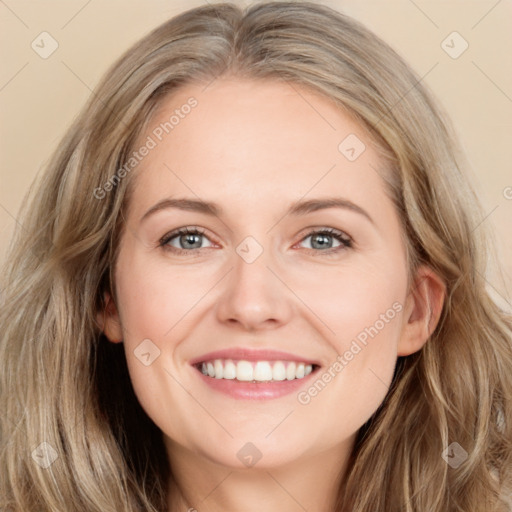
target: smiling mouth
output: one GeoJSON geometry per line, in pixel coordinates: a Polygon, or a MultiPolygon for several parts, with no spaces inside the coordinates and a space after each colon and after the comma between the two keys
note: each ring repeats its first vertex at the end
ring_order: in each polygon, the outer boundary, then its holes
{"type": "Polygon", "coordinates": [[[201,362],[195,365],[196,369],[206,376],[215,379],[232,380],[249,383],[290,381],[301,379],[305,377],[316,370],[318,366],[314,364],[292,361],[254,361],[227,359],[215,359],[213,360],[201,362]]]}

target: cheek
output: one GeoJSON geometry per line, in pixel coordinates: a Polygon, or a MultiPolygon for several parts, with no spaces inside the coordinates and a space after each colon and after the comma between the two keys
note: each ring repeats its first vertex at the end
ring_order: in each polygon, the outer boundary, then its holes
{"type": "Polygon", "coordinates": [[[187,313],[189,313],[208,289],[208,283],[199,279],[192,280],[187,277],[185,270],[175,269],[171,271],[164,265],[145,261],[137,261],[137,257],[124,264],[124,268],[129,270],[121,273],[123,277],[118,281],[118,296],[123,298],[120,306],[123,328],[126,334],[126,340],[130,346],[145,338],[149,338],[157,344],[163,343],[168,344],[173,338],[169,335],[176,325],[186,318],[187,313]]]}
{"type": "Polygon", "coordinates": [[[119,271],[116,279],[117,295],[120,299],[119,309],[121,316],[125,352],[130,379],[139,403],[151,419],[168,434],[179,437],[186,430],[187,410],[190,406],[190,398],[179,384],[183,379],[175,374],[182,363],[179,356],[178,346],[185,333],[193,329],[197,318],[192,314],[198,311],[199,302],[214,282],[207,279],[192,279],[185,269],[176,268],[171,270],[165,264],[152,262],[147,258],[127,250],[123,258],[119,258],[118,267],[119,271]]]}
{"type": "MultiPolygon", "coordinates": [[[[378,331],[386,331],[385,337],[389,337],[391,329],[395,327],[394,335],[389,338],[396,338],[399,331],[395,328],[400,325],[396,320],[397,310],[401,310],[405,295],[407,278],[405,264],[401,265],[400,262],[384,254],[380,257],[365,260],[353,265],[349,262],[338,267],[331,266],[317,267],[309,273],[306,269],[300,273],[300,278],[294,277],[293,288],[310,310],[314,312],[326,328],[322,330],[338,353],[345,351],[352,340],[359,336],[364,343],[365,333],[370,340],[377,335],[374,328],[378,331]],[[368,328],[374,335],[368,337],[368,328]]],[[[288,282],[292,282],[291,276],[288,282]]]]}
{"type": "MultiPolygon", "coordinates": [[[[382,404],[389,390],[397,358],[397,344],[400,332],[401,313],[390,308],[387,325],[382,319],[367,325],[362,329],[351,327],[351,332],[357,332],[356,336],[342,335],[332,338],[332,344],[338,354],[327,367],[321,369],[316,378],[297,394],[297,400],[301,409],[301,415],[310,425],[310,431],[320,433],[316,441],[326,448],[342,439],[347,439],[364,425],[382,404]]],[[[347,322],[355,322],[354,318],[347,317],[347,322]]],[[[395,306],[400,311],[400,306],[396,302],[395,306]]]]}
{"type": "MultiPolygon", "coordinates": [[[[323,290],[306,284],[302,290],[302,297],[308,297],[308,306],[321,315],[321,320],[328,328],[325,335],[334,350],[331,362],[306,389],[302,390],[297,397],[298,401],[306,410],[309,418],[318,418],[318,426],[325,434],[328,429],[333,439],[345,432],[347,436],[361,427],[379,407],[388,392],[397,358],[397,345],[401,334],[403,304],[406,286],[406,267],[393,266],[399,270],[389,271],[381,260],[380,265],[363,265],[358,269],[352,267],[336,271],[336,275],[325,275],[323,281],[331,284],[323,290]],[[325,412],[329,410],[330,422],[325,422],[325,412]]],[[[325,442],[331,437],[326,433],[325,442]]]]}

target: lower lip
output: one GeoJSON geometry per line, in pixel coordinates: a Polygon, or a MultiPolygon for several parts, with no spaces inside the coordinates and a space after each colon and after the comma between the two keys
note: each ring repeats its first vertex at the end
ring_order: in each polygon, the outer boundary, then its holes
{"type": "Polygon", "coordinates": [[[311,378],[317,372],[318,368],[308,375],[300,379],[278,381],[266,382],[249,382],[239,381],[235,379],[217,379],[205,375],[195,367],[194,369],[203,382],[216,391],[223,393],[235,399],[246,400],[262,400],[275,399],[299,391],[311,378]]]}

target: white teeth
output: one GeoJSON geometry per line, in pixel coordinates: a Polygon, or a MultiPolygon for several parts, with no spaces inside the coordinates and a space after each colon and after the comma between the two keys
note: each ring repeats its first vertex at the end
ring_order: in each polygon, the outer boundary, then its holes
{"type": "Polygon", "coordinates": [[[251,363],[247,361],[238,361],[236,368],[237,370],[237,374],[236,378],[240,381],[253,381],[253,367],[251,363]]]}
{"type": "Polygon", "coordinates": [[[254,368],[254,372],[253,376],[254,380],[259,381],[268,381],[272,380],[273,376],[273,372],[272,368],[268,362],[264,361],[259,361],[261,362],[257,362],[254,368]]]}
{"type": "Polygon", "coordinates": [[[308,375],[313,371],[313,365],[288,361],[262,361],[252,362],[244,360],[235,361],[231,360],[216,359],[213,361],[203,362],[200,367],[203,374],[210,377],[218,379],[235,379],[246,382],[260,382],[279,381],[299,379],[303,378],[308,375]]]}
{"type": "Polygon", "coordinates": [[[272,374],[273,380],[278,381],[280,381],[285,380],[286,376],[286,371],[285,367],[283,363],[279,361],[277,361],[274,365],[272,369],[272,374]]]}
{"type": "Polygon", "coordinates": [[[223,376],[224,379],[235,379],[236,377],[237,372],[235,364],[231,361],[226,361],[224,365],[223,376]]]}
{"type": "Polygon", "coordinates": [[[214,362],[215,378],[220,379],[224,378],[223,377],[223,366],[222,361],[218,360],[215,360],[214,362]]]}
{"type": "Polygon", "coordinates": [[[286,376],[287,380],[294,380],[296,377],[296,365],[294,362],[290,362],[287,367],[286,370],[286,376]]]}

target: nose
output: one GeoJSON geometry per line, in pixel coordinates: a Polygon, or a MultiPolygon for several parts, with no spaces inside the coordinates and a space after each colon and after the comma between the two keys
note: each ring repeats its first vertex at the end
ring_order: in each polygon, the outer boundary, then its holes
{"type": "Polygon", "coordinates": [[[280,270],[269,255],[269,251],[265,250],[255,261],[249,262],[235,252],[232,260],[234,267],[222,282],[223,287],[217,303],[217,317],[219,321],[232,327],[237,327],[242,330],[251,331],[274,329],[286,324],[291,319],[293,312],[293,294],[286,285],[284,277],[280,275],[280,270]]]}

